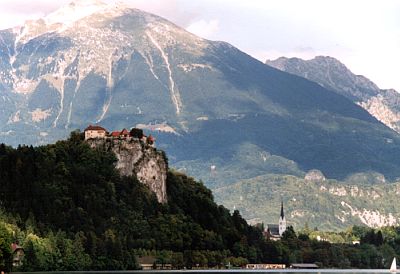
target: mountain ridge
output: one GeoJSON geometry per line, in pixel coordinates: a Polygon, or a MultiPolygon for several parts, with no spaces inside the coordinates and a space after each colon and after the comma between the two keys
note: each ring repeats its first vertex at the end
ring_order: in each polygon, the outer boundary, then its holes
{"type": "Polygon", "coordinates": [[[397,103],[400,102],[400,97],[399,93],[391,89],[381,89],[374,83],[363,75],[356,75],[350,71],[347,67],[338,60],[332,57],[326,56],[317,56],[309,60],[303,60],[299,58],[291,58],[281,57],[275,60],[267,60],[266,64],[276,68],[305,78],[311,80],[348,98],[366,110],[380,121],[397,132],[400,132],[400,110],[397,103]]]}

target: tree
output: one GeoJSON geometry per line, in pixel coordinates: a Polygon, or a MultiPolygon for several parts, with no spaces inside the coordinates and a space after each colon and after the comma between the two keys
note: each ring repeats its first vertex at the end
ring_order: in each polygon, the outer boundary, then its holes
{"type": "Polygon", "coordinates": [[[12,267],[12,260],[11,243],[12,245],[11,235],[5,226],[3,222],[0,225],[0,269],[7,272],[10,272],[12,267]]]}

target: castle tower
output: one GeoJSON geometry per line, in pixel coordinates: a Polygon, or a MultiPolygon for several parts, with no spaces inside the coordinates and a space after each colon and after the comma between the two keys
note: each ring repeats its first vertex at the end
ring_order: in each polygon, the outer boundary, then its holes
{"type": "Polygon", "coordinates": [[[279,234],[281,237],[286,230],[287,224],[286,225],[286,220],[284,215],[283,204],[283,200],[281,203],[281,212],[279,220],[279,234]]]}

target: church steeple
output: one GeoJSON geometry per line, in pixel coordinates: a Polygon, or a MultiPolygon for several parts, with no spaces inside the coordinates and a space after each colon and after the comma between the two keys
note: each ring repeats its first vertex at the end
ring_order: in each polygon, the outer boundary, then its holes
{"type": "Polygon", "coordinates": [[[282,200],[281,203],[281,211],[279,221],[279,234],[282,238],[283,233],[286,231],[286,219],[284,215],[283,202],[282,200]]]}

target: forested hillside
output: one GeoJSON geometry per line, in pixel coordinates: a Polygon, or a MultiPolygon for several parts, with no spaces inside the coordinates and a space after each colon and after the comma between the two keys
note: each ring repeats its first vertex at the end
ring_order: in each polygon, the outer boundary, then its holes
{"type": "Polygon", "coordinates": [[[21,146],[16,149],[0,145],[0,197],[4,211],[10,214],[3,220],[10,229],[11,241],[18,241],[25,249],[27,255],[21,270],[67,270],[90,269],[132,269],[137,268],[133,250],[167,250],[177,253],[190,267],[191,253],[182,254],[186,251],[212,251],[218,258],[214,264],[221,263],[225,257],[242,255],[253,261],[261,261],[263,255],[261,249],[261,231],[248,225],[236,211],[232,216],[224,207],[215,204],[210,190],[186,175],[169,171],[167,183],[169,201],[167,205],[159,204],[154,194],[133,177],[121,177],[114,168],[115,156],[104,151],[91,149],[83,140],[81,133],[73,132],[68,140],[51,145],[36,147],[21,146]]]}
{"type": "Polygon", "coordinates": [[[138,269],[137,256],[150,254],[156,257],[159,263],[171,263],[174,268],[209,267],[223,267],[227,265],[242,266],[247,263],[270,263],[317,262],[323,267],[379,268],[387,265],[389,259],[400,252],[400,232],[398,228],[388,228],[383,233],[361,228],[348,233],[334,235],[332,242],[326,235],[321,234],[325,241],[316,240],[317,231],[306,231],[296,234],[291,227],[284,233],[282,241],[274,242],[264,238],[262,234],[263,226],[249,226],[237,210],[231,214],[225,207],[215,204],[211,191],[192,178],[180,173],[169,171],[167,181],[168,204],[160,204],[153,193],[134,177],[121,177],[114,167],[116,156],[99,149],[92,149],[84,141],[81,133],[73,132],[68,140],[40,147],[20,146],[16,149],[0,144],[0,195],[2,210],[0,216],[0,269],[11,270],[12,253],[10,248],[12,243],[17,243],[26,251],[20,267],[13,269],[25,271],[138,269]],[[353,239],[361,239],[361,245],[350,244],[353,239]]]}

